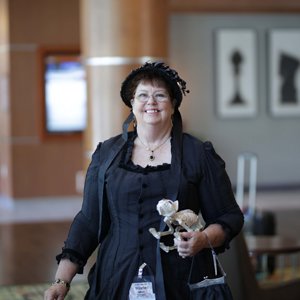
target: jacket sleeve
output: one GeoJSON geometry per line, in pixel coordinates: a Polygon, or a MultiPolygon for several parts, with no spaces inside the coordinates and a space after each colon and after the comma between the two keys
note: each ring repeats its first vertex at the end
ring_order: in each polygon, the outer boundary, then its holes
{"type": "Polygon", "coordinates": [[[78,214],[75,217],[72,223],[61,254],[56,257],[58,261],[62,258],[67,258],[78,264],[80,268],[79,273],[81,273],[88,259],[98,245],[99,219],[100,210],[99,206],[98,187],[98,179],[100,160],[100,153],[101,143],[100,143],[92,156],[92,160],[88,168],[85,180],[82,207],[78,214]]]}
{"type": "Polygon", "coordinates": [[[223,250],[229,247],[229,242],[239,233],[243,226],[244,221],[244,217],[234,197],[230,180],[225,169],[225,163],[215,151],[211,143],[206,141],[203,145],[203,150],[201,159],[202,165],[202,177],[199,188],[202,215],[207,225],[214,223],[220,224],[226,232],[226,240],[223,246],[216,250],[219,252],[225,251],[223,250]]]}

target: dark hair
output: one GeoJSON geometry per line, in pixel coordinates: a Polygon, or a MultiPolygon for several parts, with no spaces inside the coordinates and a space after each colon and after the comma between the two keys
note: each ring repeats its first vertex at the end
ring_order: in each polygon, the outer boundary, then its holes
{"type": "Polygon", "coordinates": [[[186,88],[186,82],[180,78],[177,72],[162,62],[147,62],[139,68],[132,71],[127,77],[122,84],[120,93],[123,101],[127,106],[131,107],[131,99],[133,98],[133,94],[138,84],[142,81],[158,82],[160,81],[164,83],[167,89],[172,100],[177,109],[180,105],[182,100],[182,96],[187,92],[190,92],[186,88]]]}

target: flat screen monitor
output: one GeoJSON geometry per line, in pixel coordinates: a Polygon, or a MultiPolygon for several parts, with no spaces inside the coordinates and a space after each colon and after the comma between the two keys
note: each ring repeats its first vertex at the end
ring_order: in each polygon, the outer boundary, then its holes
{"type": "Polygon", "coordinates": [[[87,103],[86,82],[86,77],[85,70],[79,55],[75,54],[48,54],[44,56],[44,84],[45,128],[47,133],[59,134],[81,132],[86,128],[87,103]]]}

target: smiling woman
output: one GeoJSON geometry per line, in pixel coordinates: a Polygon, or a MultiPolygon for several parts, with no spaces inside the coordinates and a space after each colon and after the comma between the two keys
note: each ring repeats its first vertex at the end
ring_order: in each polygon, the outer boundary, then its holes
{"type": "Polygon", "coordinates": [[[135,146],[133,150],[133,162],[139,165],[146,166],[147,164],[154,165],[158,165],[164,163],[170,163],[171,159],[170,143],[166,142],[170,140],[172,125],[172,116],[174,112],[174,105],[166,88],[164,83],[161,81],[151,81],[144,78],[143,81],[138,84],[134,97],[131,102],[133,112],[136,123],[137,138],[135,142],[135,146]],[[149,160],[146,158],[147,154],[150,152],[149,160]],[[160,159],[155,161],[156,156],[160,156],[160,159]],[[157,150],[156,154],[153,153],[157,150]]]}
{"type": "MultiPolygon", "coordinates": [[[[191,293],[188,283],[188,275],[193,267],[197,276],[193,280],[201,281],[205,276],[212,278],[216,277],[209,247],[213,244],[217,252],[224,251],[234,236],[241,230],[243,223],[243,215],[235,200],[223,161],[215,152],[210,142],[203,142],[188,134],[182,132],[182,122],[179,107],[186,92],[186,84],[177,72],[162,62],[149,62],[128,74],[121,87],[121,99],[132,110],[123,126],[123,134],[109,139],[99,144],[93,155],[86,177],[82,210],[78,213],[73,222],[62,252],[58,257],[59,265],[53,284],[45,293],[45,300],[63,299],[68,291],[66,283],[70,283],[77,272],[81,272],[89,257],[99,245],[97,262],[89,275],[89,289],[84,300],[95,299],[137,299],[146,298],[146,294],[140,294],[141,290],[147,292],[147,299],[164,300],[168,299],[177,300],[190,299],[191,293]],[[157,203],[164,198],[178,202],[180,210],[189,208],[196,214],[201,212],[206,225],[203,231],[187,232],[180,232],[176,245],[176,250],[165,253],[160,252],[159,243],[149,232],[149,228],[159,229],[164,224],[156,209],[157,203]],[[134,121],[134,130],[128,133],[128,125],[134,121]],[[147,289],[141,289],[141,276],[143,286],[147,289]]],[[[169,236],[160,241],[166,244],[174,243],[169,236]]]]}

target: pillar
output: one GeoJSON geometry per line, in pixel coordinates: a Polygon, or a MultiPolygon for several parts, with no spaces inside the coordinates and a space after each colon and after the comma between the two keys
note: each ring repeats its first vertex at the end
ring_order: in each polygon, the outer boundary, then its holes
{"type": "Polygon", "coordinates": [[[122,102],[120,96],[120,87],[123,80],[130,71],[146,61],[155,59],[166,60],[168,51],[168,0],[81,0],[81,48],[87,71],[88,93],[88,123],[85,135],[85,149],[87,154],[91,153],[99,142],[117,134],[121,133],[123,122],[129,113],[129,109],[122,102]]]}
{"type": "Polygon", "coordinates": [[[12,190],[11,165],[11,146],[9,142],[9,138],[11,133],[10,123],[11,123],[10,117],[9,98],[9,83],[10,75],[9,52],[9,17],[8,0],[0,0],[0,203],[5,200],[1,199],[1,196],[6,198],[12,194],[12,190]]]}

